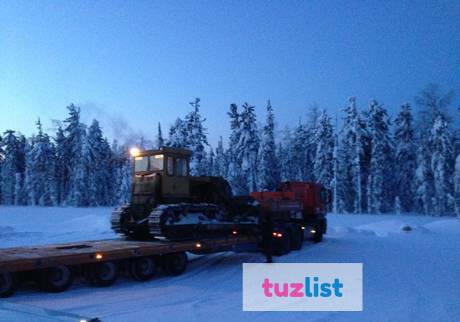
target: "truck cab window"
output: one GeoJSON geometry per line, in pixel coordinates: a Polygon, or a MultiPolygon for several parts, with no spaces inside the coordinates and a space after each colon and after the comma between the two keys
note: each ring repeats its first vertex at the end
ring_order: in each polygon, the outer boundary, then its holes
{"type": "Polygon", "coordinates": [[[135,172],[139,172],[148,171],[148,157],[136,157],[134,161],[134,168],[135,172]]]}
{"type": "Polygon", "coordinates": [[[162,155],[153,155],[155,156],[150,156],[150,165],[149,170],[152,171],[161,171],[163,170],[164,156],[162,155]]]}
{"type": "Polygon", "coordinates": [[[167,175],[168,175],[172,176],[174,173],[174,161],[173,157],[169,157],[168,155],[167,160],[167,175]]]}
{"type": "Polygon", "coordinates": [[[187,170],[187,161],[184,159],[179,158],[175,160],[177,161],[176,162],[177,176],[186,176],[188,175],[187,170]]]}

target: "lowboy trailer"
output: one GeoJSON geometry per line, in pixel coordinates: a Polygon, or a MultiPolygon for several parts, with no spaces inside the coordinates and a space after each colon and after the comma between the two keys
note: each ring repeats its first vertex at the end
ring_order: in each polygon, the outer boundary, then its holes
{"type": "MultiPolygon", "coordinates": [[[[327,228],[326,207],[330,201],[329,192],[320,184],[309,182],[285,182],[280,184],[276,192],[253,192],[249,200],[253,209],[257,210],[257,217],[251,221],[243,221],[208,223],[198,223],[187,228],[186,236],[194,236],[185,240],[173,240],[155,237],[145,241],[141,240],[125,239],[90,241],[30,247],[21,247],[0,249],[0,297],[7,297],[13,294],[22,281],[35,281],[41,290],[51,292],[62,292],[70,286],[76,276],[81,276],[94,286],[109,286],[113,284],[120,273],[125,273],[135,280],[146,281],[154,276],[158,267],[167,274],[178,275],[185,271],[187,264],[187,252],[203,254],[235,249],[244,244],[251,244],[256,246],[267,254],[267,260],[272,254],[279,256],[301,248],[305,237],[311,238],[315,242],[320,242],[327,228]]],[[[177,233],[180,226],[173,224],[177,233]]]]}
{"type": "Polygon", "coordinates": [[[163,241],[103,240],[47,245],[34,247],[20,247],[0,249],[0,297],[7,297],[13,295],[22,281],[35,281],[41,290],[51,292],[61,292],[66,290],[72,283],[76,276],[83,276],[92,286],[109,286],[113,284],[121,272],[126,272],[133,280],[146,281],[153,277],[159,266],[168,275],[179,275],[185,271],[187,264],[187,252],[203,254],[235,249],[238,245],[247,244],[256,244],[262,242],[258,236],[249,236],[239,235],[235,229],[231,236],[193,241],[163,241]]]}

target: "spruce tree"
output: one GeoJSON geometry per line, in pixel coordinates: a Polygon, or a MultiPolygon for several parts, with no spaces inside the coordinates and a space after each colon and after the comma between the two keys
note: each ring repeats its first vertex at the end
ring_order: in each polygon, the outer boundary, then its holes
{"type": "Polygon", "coordinates": [[[107,141],[104,137],[98,122],[99,121],[93,120],[91,125],[88,129],[87,140],[87,146],[85,158],[86,162],[86,168],[88,187],[88,206],[94,206],[107,205],[110,203],[111,185],[110,181],[112,180],[110,172],[111,150],[107,141]]]}
{"type": "Polygon", "coordinates": [[[80,122],[80,108],[72,104],[67,107],[70,116],[63,122],[67,125],[64,130],[65,136],[65,151],[70,157],[68,165],[69,171],[69,177],[68,192],[66,196],[66,204],[74,206],[84,206],[88,205],[88,181],[87,168],[85,156],[87,150],[86,133],[85,125],[80,122]]]}
{"type": "Polygon", "coordinates": [[[185,121],[180,118],[177,118],[173,125],[170,127],[168,140],[167,145],[173,147],[179,147],[183,148],[189,146],[188,131],[187,126],[185,121]]]}
{"type": "Polygon", "coordinates": [[[226,178],[228,177],[228,164],[227,155],[224,149],[222,136],[220,136],[217,147],[215,151],[214,167],[214,171],[213,172],[215,176],[220,176],[226,178]]]}
{"type": "Polygon", "coordinates": [[[319,117],[314,137],[317,145],[316,148],[316,157],[314,161],[314,174],[317,182],[318,182],[328,189],[332,188],[332,183],[334,175],[333,171],[334,163],[334,136],[331,121],[325,110],[324,109],[319,117]]]}
{"type": "Polygon", "coordinates": [[[456,159],[455,166],[454,184],[455,208],[456,213],[457,217],[460,217],[460,154],[458,154],[456,159]]]}
{"type": "Polygon", "coordinates": [[[394,209],[394,198],[392,181],[393,173],[392,165],[393,163],[393,144],[389,135],[389,121],[386,110],[376,100],[371,100],[369,107],[368,129],[371,142],[371,153],[369,174],[368,187],[368,206],[369,212],[374,213],[388,212],[394,209]]]}
{"type": "Polygon", "coordinates": [[[356,99],[353,97],[349,99],[349,104],[345,109],[345,115],[342,128],[340,135],[340,146],[337,152],[337,167],[338,169],[336,177],[337,192],[337,204],[339,212],[344,211],[351,213],[361,213],[363,208],[368,203],[365,199],[366,170],[367,166],[366,161],[368,152],[366,148],[369,135],[367,131],[366,125],[359,115],[356,104],[356,99]]]}
{"type": "Polygon", "coordinates": [[[33,205],[48,206],[52,206],[56,204],[56,192],[55,169],[55,159],[56,151],[50,140],[49,136],[43,131],[40,119],[36,123],[38,132],[31,140],[32,143],[26,154],[27,173],[26,177],[28,197],[29,203],[33,205]]]}
{"type": "Polygon", "coordinates": [[[159,149],[163,146],[165,145],[164,139],[163,136],[160,122],[158,122],[158,131],[155,140],[155,148],[159,149]]]}
{"type": "Polygon", "coordinates": [[[454,205],[453,186],[452,182],[454,161],[453,152],[452,135],[448,128],[447,122],[442,115],[439,115],[434,123],[429,140],[432,152],[431,161],[431,168],[433,172],[434,190],[434,210],[437,215],[441,215],[453,212],[454,205]]]}
{"type": "Polygon", "coordinates": [[[410,212],[412,209],[415,190],[414,190],[416,163],[416,154],[412,112],[409,104],[403,104],[401,109],[395,120],[395,128],[394,137],[395,147],[394,182],[395,194],[398,199],[399,206],[401,212],[410,212]]]}
{"type": "Polygon", "coordinates": [[[266,123],[263,129],[261,145],[260,146],[260,170],[258,178],[259,178],[259,190],[275,191],[276,187],[280,180],[280,168],[276,152],[275,136],[274,134],[275,126],[273,110],[269,99],[266,109],[267,113],[266,123]]]}
{"type": "Polygon", "coordinates": [[[242,167],[242,156],[239,152],[239,144],[242,130],[241,117],[240,113],[238,111],[238,106],[235,104],[231,104],[229,110],[228,115],[230,119],[230,128],[231,132],[229,141],[229,145],[227,153],[228,159],[228,175],[227,177],[235,195],[243,195],[247,189],[246,180],[243,174],[242,167]]]}
{"type": "Polygon", "coordinates": [[[54,177],[56,185],[56,189],[55,196],[56,204],[61,205],[64,203],[67,197],[69,181],[69,176],[70,170],[68,166],[69,165],[70,157],[66,150],[66,141],[63,129],[59,126],[56,133],[54,140],[55,150],[55,164],[54,177]]]}
{"type": "Polygon", "coordinates": [[[206,133],[206,129],[204,126],[205,118],[202,117],[200,111],[200,99],[196,98],[193,102],[190,103],[193,109],[185,118],[186,125],[188,138],[188,146],[192,151],[192,156],[190,164],[191,172],[192,175],[204,175],[207,173],[206,162],[207,160],[205,148],[208,144],[206,133]]]}
{"type": "Polygon", "coordinates": [[[3,142],[2,142],[4,154],[4,158],[2,162],[1,172],[2,182],[1,188],[2,204],[7,205],[15,205],[15,192],[17,188],[16,183],[17,178],[16,173],[19,173],[18,164],[19,144],[19,140],[16,136],[14,131],[10,130],[6,130],[4,134],[3,142]]]}
{"type": "Polygon", "coordinates": [[[244,178],[244,182],[241,182],[243,190],[243,194],[247,195],[251,191],[257,191],[257,178],[258,156],[258,152],[260,141],[257,128],[255,110],[255,106],[245,103],[242,106],[243,110],[240,115],[240,132],[239,141],[237,147],[237,153],[238,157],[241,161],[241,170],[244,178]]]}

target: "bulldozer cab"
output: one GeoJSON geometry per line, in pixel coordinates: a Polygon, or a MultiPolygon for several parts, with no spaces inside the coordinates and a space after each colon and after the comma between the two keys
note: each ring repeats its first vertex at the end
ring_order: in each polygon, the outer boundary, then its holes
{"type": "MultiPolygon", "coordinates": [[[[139,151],[134,155],[133,170],[133,185],[139,185],[153,177],[158,178],[160,176],[161,198],[186,198],[190,196],[189,163],[192,152],[188,149],[167,147],[162,147],[158,150],[151,150],[139,151]]],[[[135,188],[134,193],[139,189],[135,188]]]]}

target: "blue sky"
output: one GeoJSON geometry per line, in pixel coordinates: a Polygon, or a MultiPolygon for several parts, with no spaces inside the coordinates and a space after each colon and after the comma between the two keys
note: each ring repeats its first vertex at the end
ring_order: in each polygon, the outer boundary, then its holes
{"type": "MultiPolygon", "coordinates": [[[[122,139],[132,131],[153,136],[158,120],[166,130],[177,116],[183,116],[189,109],[188,101],[200,96],[212,143],[219,136],[228,134],[228,120],[225,114],[231,102],[240,104],[246,101],[255,104],[262,122],[266,101],[270,98],[275,109],[279,129],[296,122],[307,113],[308,107],[315,103],[334,114],[346,104],[349,96],[357,96],[361,107],[365,106],[370,98],[376,98],[393,113],[402,102],[411,102],[418,91],[430,82],[438,83],[444,90],[453,89],[460,93],[460,1],[160,1],[5,1],[0,2],[0,132],[12,128],[27,134],[33,133],[35,120],[41,116],[46,128],[51,126],[51,119],[63,119],[66,115],[65,106],[72,102],[81,106],[85,121],[97,116],[101,121],[108,135],[122,139]]],[[[460,105],[458,95],[454,106],[460,105]]]]}

